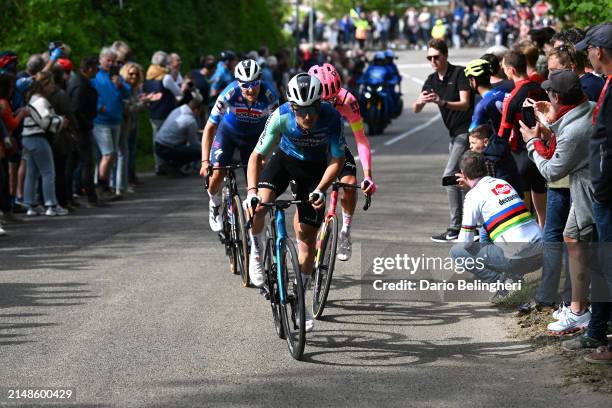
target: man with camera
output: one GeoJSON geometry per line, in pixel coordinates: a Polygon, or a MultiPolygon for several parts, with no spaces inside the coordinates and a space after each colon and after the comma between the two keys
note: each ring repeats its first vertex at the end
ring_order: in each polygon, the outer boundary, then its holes
{"type": "MultiPolygon", "coordinates": [[[[453,65],[448,62],[448,49],[445,41],[433,39],[428,44],[427,58],[435,72],[430,75],[425,82],[419,96],[413,104],[413,112],[420,113],[428,102],[438,105],[444,124],[448,128],[450,137],[449,148],[449,156],[443,176],[453,176],[459,169],[459,163],[462,155],[468,148],[468,130],[472,116],[473,104],[473,97],[468,80],[465,76],[463,67],[453,65]]],[[[450,205],[450,225],[444,233],[430,237],[434,242],[447,242],[457,239],[461,223],[463,202],[463,193],[456,185],[446,186],[450,205]]]]}
{"type": "Polygon", "coordinates": [[[120,126],[123,116],[123,99],[129,99],[131,90],[129,86],[119,74],[119,70],[116,62],[117,56],[114,50],[108,47],[104,47],[99,54],[99,71],[91,81],[98,94],[97,111],[93,130],[94,138],[102,156],[99,163],[98,182],[98,197],[114,199],[114,195],[109,188],[109,178],[115,156],[118,149],[120,126]]]}

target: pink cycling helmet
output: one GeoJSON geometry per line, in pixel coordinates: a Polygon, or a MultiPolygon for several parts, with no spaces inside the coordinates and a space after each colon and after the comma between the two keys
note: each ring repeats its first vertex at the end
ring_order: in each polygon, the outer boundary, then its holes
{"type": "Polygon", "coordinates": [[[328,63],[326,63],[321,66],[316,65],[311,67],[308,72],[309,74],[317,77],[320,81],[322,85],[323,91],[321,96],[323,100],[329,100],[336,96],[339,92],[342,85],[340,76],[334,66],[328,63]]]}

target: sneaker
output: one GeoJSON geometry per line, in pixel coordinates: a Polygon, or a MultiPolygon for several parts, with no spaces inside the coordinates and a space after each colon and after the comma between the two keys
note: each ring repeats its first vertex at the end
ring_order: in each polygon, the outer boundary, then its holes
{"type": "Polygon", "coordinates": [[[46,216],[64,216],[69,214],[69,211],[59,205],[58,205],[51,207],[47,207],[47,208],[44,214],[46,216]]]}
{"type": "Polygon", "coordinates": [[[252,284],[256,287],[262,287],[265,281],[265,276],[263,266],[260,257],[259,253],[257,251],[251,250],[249,257],[249,276],[252,284]]]}
{"type": "Polygon", "coordinates": [[[573,351],[587,349],[594,349],[605,345],[602,341],[595,339],[583,334],[584,335],[577,336],[572,339],[562,342],[562,348],[567,351],[573,351]]]}
{"type": "Polygon", "coordinates": [[[547,327],[548,330],[556,334],[565,334],[575,332],[587,327],[591,317],[591,313],[587,310],[581,315],[576,315],[569,309],[565,314],[561,315],[559,320],[555,322],[550,323],[547,327]]]}
{"type": "Polygon", "coordinates": [[[340,237],[339,249],[337,254],[337,258],[342,261],[347,261],[350,259],[352,252],[352,244],[350,234],[351,233],[341,232],[340,237]]]}
{"type": "Polygon", "coordinates": [[[6,231],[4,230],[2,225],[0,223],[0,236],[4,236],[6,235],[6,231]]]}
{"type": "Polygon", "coordinates": [[[590,363],[597,364],[612,364],[612,352],[607,345],[605,346],[600,346],[593,352],[584,356],[584,360],[590,363]]]}
{"type": "Polygon", "coordinates": [[[33,207],[31,206],[29,207],[26,213],[26,216],[36,216],[41,215],[45,213],[45,211],[44,207],[43,207],[39,205],[33,207]]]}
{"type": "Polygon", "coordinates": [[[517,316],[523,316],[529,314],[534,311],[541,312],[548,312],[555,309],[555,304],[550,304],[538,302],[534,300],[533,301],[519,305],[518,308],[517,316]]]}
{"type": "MultiPolygon", "coordinates": [[[[507,297],[516,292],[517,291],[504,289],[499,289],[496,293],[492,295],[489,299],[490,302],[496,304],[500,303],[506,299],[507,297]]],[[[511,284],[515,281],[509,278],[507,278],[502,282],[505,284],[511,284]]],[[[501,278],[500,281],[502,280],[501,278]]]]}
{"type": "Polygon", "coordinates": [[[212,201],[209,201],[209,223],[210,227],[213,232],[220,232],[223,228],[222,223],[221,216],[219,213],[219,206],[215,206],[212,201]]]}
{"type": "Polygon", "coordinates": [[[435,242],[450,242],[454,241],[458,238],[459,234],[459,230],[457,229],[450,229],[450,228],[438,235],[431,236],[431,240],[435,242]]]}
{"type": "Polygon", "coordinates": [[[552,317],[554,320],[558,320],[564,315],[565,315],[568,310],[570,310],[570,307],[563,302],[562,302],[556,310],[552,313],[552,317]]]}

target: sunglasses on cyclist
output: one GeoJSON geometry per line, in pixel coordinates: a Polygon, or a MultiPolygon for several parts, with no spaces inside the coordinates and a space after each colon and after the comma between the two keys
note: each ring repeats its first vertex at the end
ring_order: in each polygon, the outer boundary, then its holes
{"type": "Polygon", "coordinates": [[[441,56],[439,55],[435,55],[431,56],[427,56],[426,59],[430,61],[435,60],[439,60],[441,56]]]}
{"type": "Polygon", "coordinates": [[[254,80],[256,81],[244,82],[239,82],[241,88],[246,89],[255,88],[259,86],[261,82],[261,80],[254,80]]]}
{"type": "Polygon", "coordinates": [[[318,103],[308,106],[303,106],[293,105],[292,107],[296,115],[302,117],[309,115],[311,116],[319,114],[320,110],[320,103],[318,103]]]}

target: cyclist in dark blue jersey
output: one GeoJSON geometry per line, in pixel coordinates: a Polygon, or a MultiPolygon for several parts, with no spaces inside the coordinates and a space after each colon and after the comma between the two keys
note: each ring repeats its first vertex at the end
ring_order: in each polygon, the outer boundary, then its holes
{"type": "MultiPolygon", "coordinates": [[[[258,143],[250,157],[247,176],[248,195],[244,203],[245,208],[250,209],[253,202],[272,202],[286,190],[291,180],[295,180],[297,199],[309,199],[312,204],[299,205],[297,221],[294,225],[298,246],[300,268],[303,274],[303,281],[306,288],[314,265],[316,233],[323,220],[325,203],[325,192],[343,168],[345,157],[345,142],[340,114],[331,104],[321,101],[322,86],[320,81],[314,76],[302,73],[292,78],[288,83],[287,96],[288,102],[284,104],[270,116],[258,143]],[[262,171],[262,164],[267,155],[272,153],[262,171]],[[328,153],[331,157],[328,161],[328,153]]],[[[254,215],[251,233],[251,248],[249,271],[252,283],[256,286],[264,285],[264,277],[261,256],[265,218],[263,208],[259,206],[254,215]]],[[[312,316],[307,311],[306,322],[306,331],[312,330],[313,325],[312,316]]]]}
{"type": "MultiPolygon", "coordinates": [[[[202,167],[200,173],[205,178],[209,166],[219,167],[229,165],[235,150],[239,149],[242,162],[246,165],[249,157],[255,146],[269,116],[278,107],[279,101],[278,96],[266,84],[261,81],[261,67],[253,60],[244,60],[237,65],[234,73],[237,79],[226,87],[217,99],[204,130],[202,140],[202,167]]],[[[220,187],[225,173],[221,171],[215,171],[210,178],[208,193],[210,197],[209,206],[209,222],[212,230],[216,232],[220,231],[222,227],[219,212],[221,201],[220,187]]]]}
{"type": "Polygon", "coordinates": [[[481,59],[477,59],[468,63],[464,71],[472,89],[480,94],[482,99],[478,102],[474,110],[469,130],[470,131],[481,125],[489,124],[498,133],[501,122],[503,100],[506,94],[505,90],[492,88],[490,78],[492,74],[489,61],[481,59]]]}

